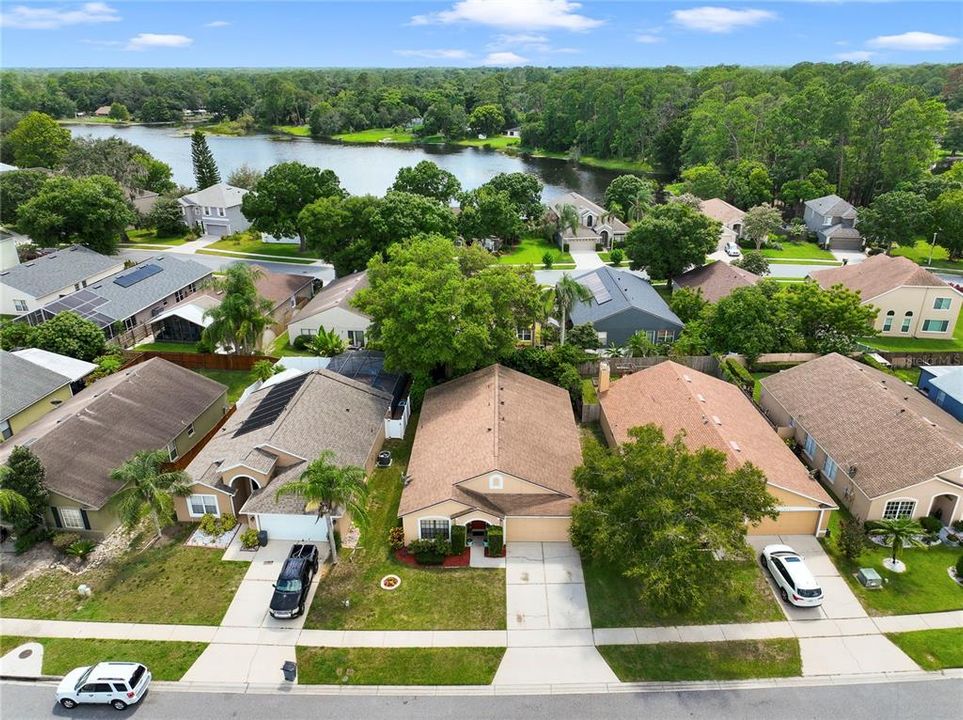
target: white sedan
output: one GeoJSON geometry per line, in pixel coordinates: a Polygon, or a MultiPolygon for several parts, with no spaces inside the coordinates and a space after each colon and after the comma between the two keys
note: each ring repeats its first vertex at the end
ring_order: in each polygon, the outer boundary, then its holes
{"type": "Polygon", "coordinates": [[[786,545],[774,544],[764,547],[760,560],[762,564],[772,576],[783,600],[798,607],[816,607],[822,604],[823,592],[815,578],[806,566],[803,557],[786,545]]]}

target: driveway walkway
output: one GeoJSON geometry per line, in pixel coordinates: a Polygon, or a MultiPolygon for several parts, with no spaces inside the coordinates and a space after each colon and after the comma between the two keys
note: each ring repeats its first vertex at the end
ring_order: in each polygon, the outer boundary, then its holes
{"type": "Polygon", "coordinates": [[[597,253],[593,251],[577,251],[571,253],[576,266],[573,272],[578,273],[598,268],[604,266],[605,264],[597,253]]]}

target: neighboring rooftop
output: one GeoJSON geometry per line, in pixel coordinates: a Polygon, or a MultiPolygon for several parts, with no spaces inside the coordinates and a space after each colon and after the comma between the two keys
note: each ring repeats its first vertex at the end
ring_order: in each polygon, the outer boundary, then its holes
{"type": "Polygon", "coordinates": [[[13,351],[13,354],[41,367],[66,377],[72,382],[80,380],[98,368],[96,364],[80,360],[64,355],[37,348],[27,348],[13,351]]]}
{"type": "Polygon", "coordinates": [[[35,298],[39,298],[69,288],[91,277],[123,265],[122,258],[106,256],[82,246],[77,245],[40,256],[34,260],[16,265],[0,273],[0,283],[19,290],[35,298]]]}
{"type": "Polygon", "coordinates": [[[963,400],[963,366],[924,366],[926,372],[930,373],[933,377],[930,381],[931,386],[951,397],[959,400],[963,400]]]}
{"type": "Polygon", "coordinates": [[[867,301],[899,287],[946,287],[948,291],[958,292],[934,274],[904,257],[893,257],[883,254],[877,254],[861,262],[812,272],[809,276],[825,289],[840,283],[851,290],[858,291],[863,302],[867,301]]]}
{"type": "Polygon", "coordinates": [[[240,205],[244,197],[249,191],[245,189],[233,186],[226,183],[218,183],[199,191],[182,196],[178,201],[183,205],[229,208],[240,205]]]}
{"type": "Polygon", "coordinates": [[[0,350],[0,419],[5,420],[28,408],[57,390],[72,382],[68,377],[38,365],[13,353],[0,350]]]}
{"type": "Polygon", "coordinates": [[[734,223],[742,222],[746,213],[737,207],[719,198],[713,198],[699,202],[699,209],[703,214],[725,225],[730,225],[734,223]]]}
{"type": "Polygon", "coordinates": [[[578,193],[571,191],[555,199],[554,204],[554,208],[560,208],[567,204],[573,206],[580,212],[590,212],[595,215],[594,219],[596,225],[608,224],[614,231],[621,232],[627,232],[629,229],[627,225],[615,216],[610,215],[606,209],[578,193]],[[604,223],[601,218],[605,218],[604,223]]]}
{"type": "Polygon", "coordinates": [[[805,205],[824,217],[840,217],[850,219],[854,219],[858,216],[855,207],[837,195],[832,194],[807,201],[806,200],[805,205]]]}
{"type": "Polygon", "coordinates": [[[336,279],[322,289],[302,308],[293,317],[291,322],[296,322],[308,318],[336,307],[348,309],[357,314],[364,315],[362,312],[350,305],[351,300],[359,290],[368,287],[367,272],[363,271],[336,279]]]}
{"type": "Polygon", "coordinates": [[[897,378],[838,354],[833,353],[780,372],[761,381],[762,387],[795,421],[797,426],[814,437],[816,441],[867,496],[873,498],[914,485],[946,471],[963,465],[963,425],[897,378]]]}
{"type": "Polygon", "coordinates": [[[715,303],[727,296],[735,289],[754,285],[760,281],[761,277],[725,262],[717,261],[688,271],[674,279],[674,283],[682,287],[694,290],[701,290],[702,298],[711,303],[715,303]]]}
{"type": "Polygon", "coordinates": [[[611,316],[630,308],[634,308],[682,327],[683,323],[675,314],[649,282],[627,271],[620,271],[606,266],[573,276],[575,280],[592,291],[593,299],[589,301],[576,303],[571,312],[571,321],[576,325],[600,320],[611,316]]]}
{"type": "MultiPolygon", "coordinates": [[[[384,369],[385,357],[383,352],[363,349],[359,350],[350,350],[330,358],[326,369],[390,394],[393,400],[393,408],[402,397],[408,382],[408,376],[402,373],[393,373],[384,369]]],[[[283,358],[281,364],[287,363],[287,358],[283,358]]]]}

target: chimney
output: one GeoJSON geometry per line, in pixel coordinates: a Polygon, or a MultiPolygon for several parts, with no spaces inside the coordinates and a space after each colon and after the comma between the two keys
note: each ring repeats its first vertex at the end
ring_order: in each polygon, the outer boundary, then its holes
{"type": "Polygon", "coordinates": [[[601,394],[605,393],[609,389],[610,383],[610,364],[606,361],[601,361],[599,364],[598,391],[601,394]]]}

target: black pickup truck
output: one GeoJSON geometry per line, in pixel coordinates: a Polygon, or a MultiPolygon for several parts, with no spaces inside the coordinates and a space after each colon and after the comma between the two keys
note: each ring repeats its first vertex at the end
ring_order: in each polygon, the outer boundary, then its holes
{"type": "Polygon", "coordinates": [[[303,614],[312,579],[319,567],[319,552],[317,546],[312,544],[295,544],[285,562],[274,586],[275,590],[270,603],[269,611],[272,616],[279,619],[293,618],[303,614]]]}

